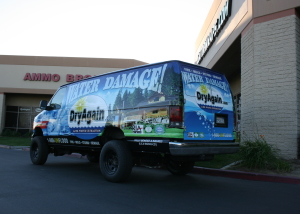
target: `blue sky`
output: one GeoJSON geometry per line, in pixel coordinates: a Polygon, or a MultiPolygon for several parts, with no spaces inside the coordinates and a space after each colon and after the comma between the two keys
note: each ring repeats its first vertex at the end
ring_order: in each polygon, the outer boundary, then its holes
{"type": "Polygon", "coordinates": [[[193,63],[195,43],[204,21],[212,4],[213,0],[115,0],[0,0],[0,55],[7,55],[63,56],[74,57],[117,58],[129,58],[151,63],[169,60],[180,60],[193,63]]]}

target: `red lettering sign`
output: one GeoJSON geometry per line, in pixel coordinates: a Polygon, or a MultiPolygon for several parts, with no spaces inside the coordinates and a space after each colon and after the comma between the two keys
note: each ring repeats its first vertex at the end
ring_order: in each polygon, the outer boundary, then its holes
{"type": "Polygon", "coordinates": [[[26,73],[23,79],[24,80],[30,80],[31,82],[31,77],[30,73],[26,73]]]}
{"type": "Polygon", "coordinates": [[[41,79],[41,74],[39,73],[32,73],[32,76],[31,81],[40,81],[41,79]]]}
{"type": "MultiPolygon", "coordinates": [[[[58,82],[60,79],[60,75],[58,74],[53,74],[47,73],[49,74],[43,73],[26,73],[23,79],[25,82],[26,80],[33,81],[49,81],[58,82]]],[[[74,76],[73,74],[67,74],[66,77],[66,82],[71,82],[81,80],[86,78],[93,77],[90,75],[82,75],[78,74],[74,76]]]]}
{"type": "Polygon", "coordinates": [[[83,79],[83,75],[76,75],[75,77],[75,81],[77,81],[83,79]]]}
{"type": "Polygon", "coordinates": [[[51,74],[48,74],[42,73],[42,81],[51,81],[51,74]]]}
{"type": "Polygon", "coordinates": [[[66,82],[73,82],[74,80],[74,75],[70,74],[67,74],[66,77],[66,82]]]}
{"type": "Polygon", "coordinates": [[[53,74],[52,77],[52,81],[56,82],[60,80],[60,75],[58,74],[53,74]]]}

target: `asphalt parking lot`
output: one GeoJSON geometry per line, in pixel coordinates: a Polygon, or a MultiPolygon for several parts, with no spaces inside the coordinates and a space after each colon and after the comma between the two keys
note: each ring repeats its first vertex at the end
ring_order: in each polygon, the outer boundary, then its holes
{"type": "Polygon", "coordinates": [[[85,159],[73,157],[55,157],[50,155],[45,165],[41,166],[33,165],[30,160],[28,151],[0,148],[0,163],[1,173],[0,180],[1,184],[0,199],[1,213],[81,213],[85,212],[94,213],[264,213],[268,212],[275,213],[300,213],[299,198],[300,185],[284,183],[248,180],[198,174],[190,174],[186,176],[174,176],[165,170],[141,168],[134,167],[128,182],[115,184],[108,182],[102,177],[98,165],[89,162],[85,159]]]}

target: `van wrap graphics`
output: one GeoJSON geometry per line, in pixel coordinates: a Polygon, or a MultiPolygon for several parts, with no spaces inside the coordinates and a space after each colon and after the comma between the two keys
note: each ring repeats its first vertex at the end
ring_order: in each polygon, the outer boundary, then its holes
{"type": "Polygon", "coordinates": [[[183,130],[178,128],[168,128],[169,122],[168,105],[181,103],[178,91],[181,91],[182,83],[176,64],[171,62],[147,67],[148,68],[137,68],[122,72],[116,72],[69,84],[64,99],[63,104],[61,109],[53,111],[45,111],[35,119],[36,124],[41,124],[40,126],[43,130],[44,135],[52,136],[65,135],[75,136],[84,140],[91,140],[98,136],[102,135],[105,126],[115,126],[121,128],[125,136],[138,137],[183,137],[183,130]],[[59,127],[54,125],[59,123],[59,127]]]}
{"type": "Polygon", "coordinates": [[[215,154],[228,154],[238,152],[238,143],[234,143],[233,126],[233,105],[231,92],[227,81],[224,75],[199,66],[175,60],[153,64],[150,64],[121,70],[92,77],[63,85],[58,89],[49,102],[42,100],[39,107],[44,110],[34,118],[32,141],[30,148],[30,157],[33,164],[40,165],[45,163],[49,154],[60,156],[75,153],[86,156],[89,161],[94,163],[98,162],[103,176],[106,180],[113,182],[124,182],[130,174],[133,166],[142,166],[152,168],[159,168],[164,167],[174,175],[184,175],[192,171],[195,161],[211,160],[215,154]]]}
{"type": "Polygon", "coordinates": [[[186,67],[182,67],[182,78],[184,90],[184,96],[185,100],[184,109],[184,120],[186,129],[184,133],[184,140],[234,140],[233,129],[233,109],[232,98],[228,83],[223,75],[215,72],[209,71],[186,67]],[[217,127],[216,121],[224,122],[223,127],[217,127]],[[221,119],[218,115],[224,116],[221,119]]]}
{"type": "Polygon", "coordinates": [[[70,128],[72,133],[76,134],[77,133],[81,134],[85,133],[97,135],[102,130],[106,123],[106,119],[108,110],[107,106],[105,102],[101,97],[93,95],[89,95],[79,99],[70,109],[69,114],[68,120],[68,124],[70,128]]]}

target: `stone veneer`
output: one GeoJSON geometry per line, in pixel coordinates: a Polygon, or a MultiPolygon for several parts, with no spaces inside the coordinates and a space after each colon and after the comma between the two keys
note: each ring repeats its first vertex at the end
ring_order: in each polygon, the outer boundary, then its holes
{"type": "Polygon", "coordinates": [[[259,135],[264,135],[266,141],[280,149],[283,157],[289,159],[299,158],[300,116],[300,20],[295,14],[259,23],[255,23],[242,35],[241,42],[241,74],[242,114],[241,125],[242,137],[259,137],[259,135]]]}

